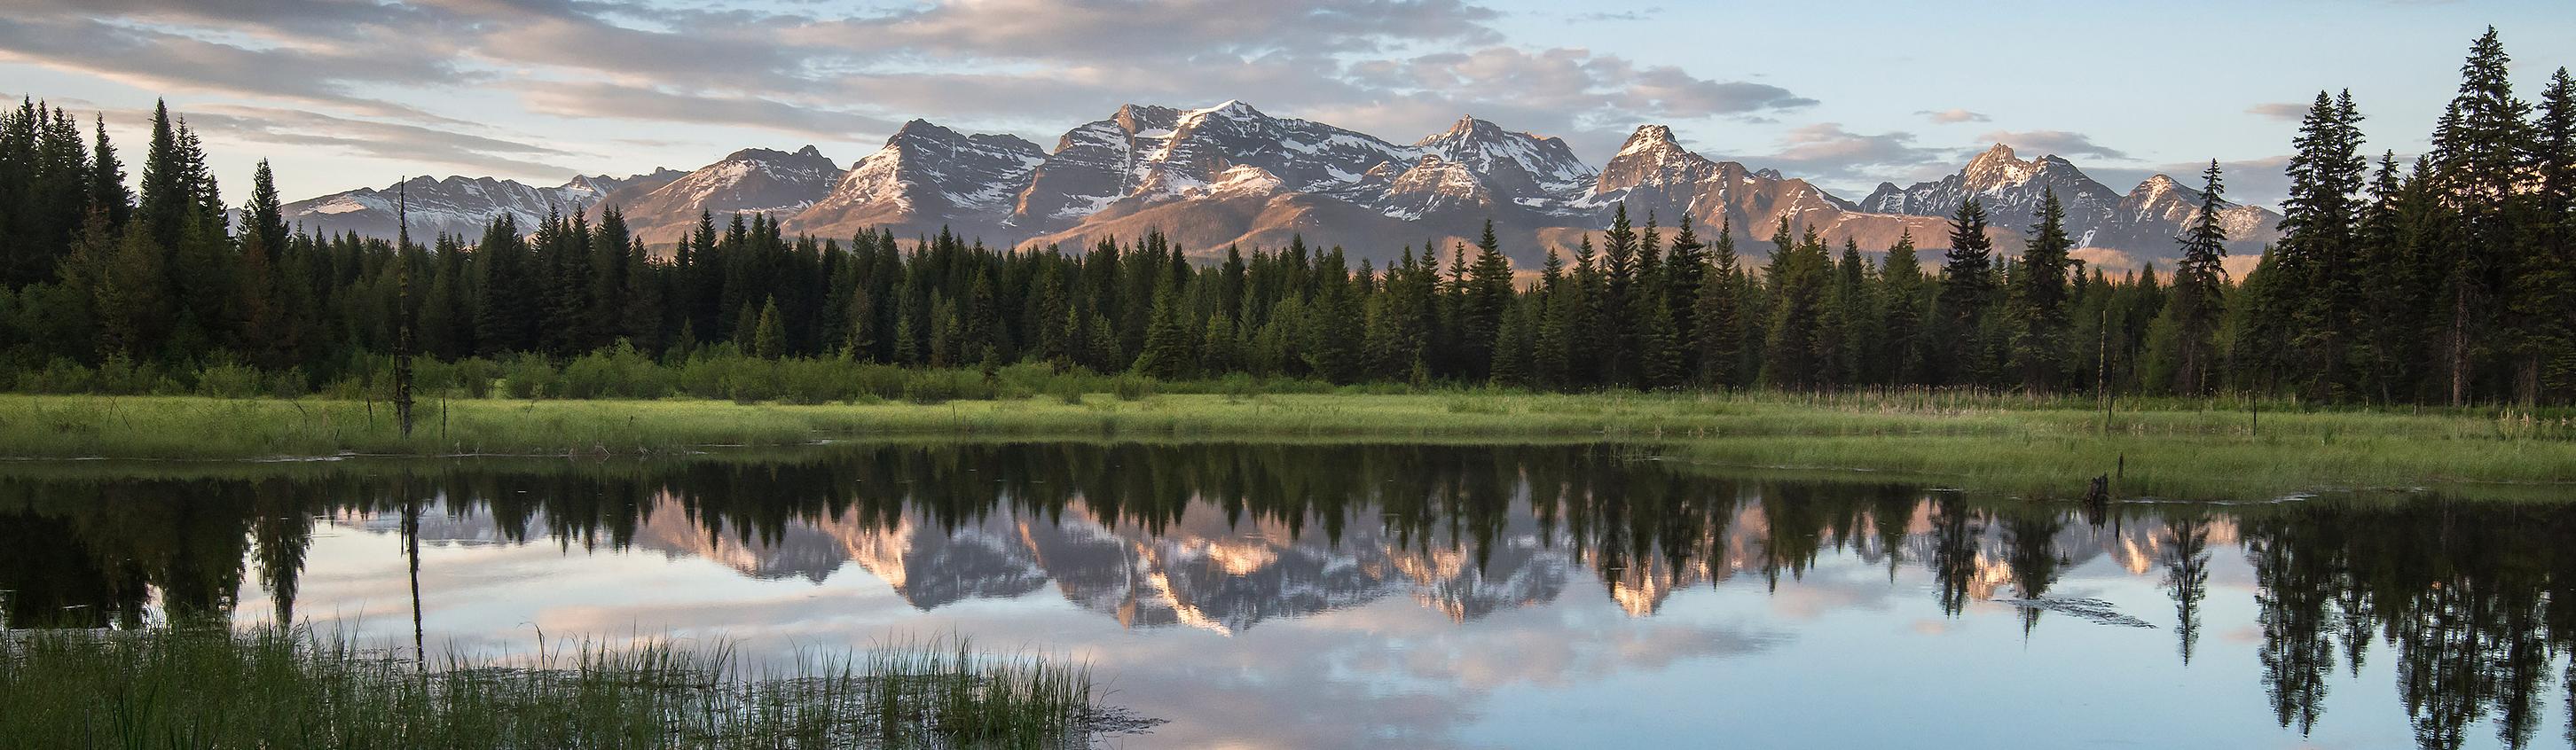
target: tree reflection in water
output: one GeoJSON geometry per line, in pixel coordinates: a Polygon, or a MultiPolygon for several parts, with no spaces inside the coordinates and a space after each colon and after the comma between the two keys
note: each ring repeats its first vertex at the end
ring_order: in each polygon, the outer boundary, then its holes
{"type": "MultiPolygon", "coordinates": [[[[2458,748],[2488,725],[2504,747],[2532,744],[2555,681],[2576,686],[2576,664],[2560,665],[2576,642],[2576,504],[2460,501],[2435,495],[2239,505],[2113,503],[2105,517],[2087,518],[2079,504],[1984,498],[1900,485],[1712,475],[1603,446],[1195,445],[1041,443],[839,447],[772,461],[456,462],[398,472],[327,466],[208,478],[0,478],[0,623],[12,628],[134,628],[159,623],[233,619],[246,583],[268,594],[274,620],[291,621],[317,522],[387,531],[435,544],[462,540],[717,555],[751,576],[825,578],[852,564],[873,571],[925,612],[969,599],[1022,596],[1054,585],[1069,602],[1138,629],[1188,625],[1230,632],[1402,596],[1462,623],[1557,599],[1584,574],[1631,615],[1652,616],[1673,593],[1750,574],[1767,590],[1804,578],[1826,557],[1854,557],[1884,567],[1891,587],[1905,570],[1921,570],[1936,611],[1955,619],[1986,598],[2044,598],[2074,566],[2108,557],[2135,575],[2157,575],[2172,601],[2175,654],[2188,665],[2201,639],[2214,555],[2241,554],[2251,572],[2261,678],[2279,724],[2305,734],[2323,721],[2339,668],[2356,677],[2380,647],[2421,747],[2458,748]]],[[[2043,627],[2043,609],[2020,608],[2024,633],[2043,627]]]]}

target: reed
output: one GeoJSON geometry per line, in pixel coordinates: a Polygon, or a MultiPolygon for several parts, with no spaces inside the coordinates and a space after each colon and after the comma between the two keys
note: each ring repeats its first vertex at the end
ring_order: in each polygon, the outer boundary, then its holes
{"type": "Polygon", "coordinates": [[[301,629],[262,628],[238,633],[218,627],[112,631],[19,631],[0,640],[0,746],[64,748],[461,748],[635,748],[1080,747],[1100,731],[1140,724],[1096,704],[1088,670],[1044,658],[980,656],[963,641],[936,640],[847,655],[810,657],[786,668],[745,666],[728,645],[688,648],[665,642],[623,647],[584,642],[517,660],[449,654],[427,662],[301,629]]]}

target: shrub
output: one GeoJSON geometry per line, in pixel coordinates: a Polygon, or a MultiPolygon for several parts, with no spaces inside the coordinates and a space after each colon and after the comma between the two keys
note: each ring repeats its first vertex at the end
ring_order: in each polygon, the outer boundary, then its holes
{"type": "Polygon", "coordinates": [[[793,359],[775,362],[779,397],[786,403],[807,405],[850,400],[856,396],[854,372],[846,362],[837,360],[793,359]]]}
{"type": "Polygon", "coordinates": [[[671,374],[632,347],[631,343],[621,340],[617,343],[576,359],[565,366],[558,382],[558,396],[576,399],[609,398],[657,398],[668,394],[673,386],[671,374]]]}
{"type": "Polygon", "coordinates": [[[296,399],[306,394],[309,389],[309,379],[300,367],[291,367],[284,370],[271,373],[267,376],[265,386],[267,395],[281,399],[296,399]]]}
{"type": "Polygon", "coordinates": [[[95,386],[96,372],[68,358],[57,357],[49,361],[44,369],[25,373],[20,376],[17,385],[18,390],[40,393],[65,394],[98,392],[95,386]]]}
{"type": "Polygon", "coordinates": [[[541,356],[522,354],[502,364],[505,392],[509,397],[523,399],[536,399],[553,395],[559,376],[557,370],[541,356]]]}
{"type": "Polygon", "coordinates": [[[227,361],[221,361],[200,369],[196,375],[196,390],[198,394],[212,397],[233,399],[250,398],[260,395],[263,386],[261,374],[253,367],[227,361]]]}

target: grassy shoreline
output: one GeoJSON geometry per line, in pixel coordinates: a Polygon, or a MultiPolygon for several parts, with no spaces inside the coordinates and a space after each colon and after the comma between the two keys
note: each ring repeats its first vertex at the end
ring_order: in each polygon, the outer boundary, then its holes
{"type": "Polygon", "coordinates": [[[2126,487],[2145,493],[2242,495],[2328,488],[2421,486],[2447,483],[2552,484],[2576,482],[2576,418],[2499,410],[2290,410],[2268,403],[2258,422],[2240,401],[2158,402],[2122,405],[2107,431],[2093,402],[1928,392],[1832,394],[1538,395],[1461,391],[1423,394],[1164,395],[869,404],[787,405],[698,400],[596,401],[457,400],[424,402],[414,436],[401,437],[384,402],[212,398],[0,395],[0,457],[15,459],[130,459],[269,460],[351,455],[428,456],[578,456],[679,455],[716,446],[767,447],[875,439],[1296,440],[1589,440],[1650,445],[1673,457],[1729,466],[1871,471],[1990,489],[2078,488],[2083,477],[2120,471],[2126,487]]]}
{"type": "Polygon", "coordinates": [[[660,641],[626,648],[577,644],[530,659],[491,659],[452,654],[422,661],[296,628],[262,627],[245,632],[190,627],[116,631],[25,631],[0,635],[0,695],[9,696],[9,710],[0,712],[0,745],[12,747],[512,748],[521,747],[1081,747],[1097,732],[1140,728],[1150,723],[1098,705],[1087,669],[1028,657],[986,657],[961,642],[884,649],[772,670],[739,665],[725,645],[691,648],[660,641]]]}

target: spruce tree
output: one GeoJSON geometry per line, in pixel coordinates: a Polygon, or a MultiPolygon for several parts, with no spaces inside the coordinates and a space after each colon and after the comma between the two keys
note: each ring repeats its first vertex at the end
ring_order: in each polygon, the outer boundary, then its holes
{"type": "Polygon", "coordinates": [[[2215,383],[2210,377],[2218,364],[2215,340],[2224,312],[2226,274],[2222,263],[2227,253],[2219,212],[2224,205],[2220,167],[2214,159],[2205,171],[2200,205],[2185,236],[2179,238],[2183,254],[2174,274],[2168,300],[2156,325],[2153,357],[2162,364],[2164,386],[2183,396],[2205,395],[2215,383]]]}
{"type": "Polygon", "coordinates": [[[1494,359],[1499,325],[1511,302],[1513,291],[1510,265],[1501,252],[1491,219],[1484,222],[1473,266],[1469,269],[1457,336],[1462,365],[1461,376],[1471,381],[1484,379],[1494,359]]]}
{"type": "Polygon", "coordinates": [[[2073,242],[2064,229],[2064,207],[2052,189],[2045,189],[2036,225],[2012,280],[2013,288],[2009,307],[2012,327],[2011,355],[2022,387],[2030,393],[2045,395],[2054,391],[2065,372],[2069,351],[2067,332],[2069,328],[2067,275],[2073,242]]]}
{"type": "Polygon", "coordinates": [[[1907,229],[1888,251],[1882,265],[1879,304],[1883,314],[1880,360],[1887,382],[1913,384],[1926,380],[1923,338],[1925,320],[1931,300],[1928,288],[1929,281],[1922,272],[1913,238],[1907,229]]]}
{"type": "Polygon", "coordinates": [[[1638,380],[1638,355],[1633,328],[1636,322],[1631,316],[1636,270],[1637,237],[1630,223],[1625,204],[1615,206],[1612,224],[1604,234],[1603,265],[1601,272],[1600,295],[1594,302],[1598,310],[1593,317],[1595,342],[1599,348],[1600,379],[1603,384],[1624,388],[1636,387],[1638,380]]]}
{"type": "Polygon", "coordinates": [[[1693,348],[1697,356],[1696,367],[1700,385],[1713,388],[1733,388],[1741,382],[1739,365],[1743,357],[1743,312],[1741,304],[1745,279],[1737,261],[1730,223],[1723,224],[1712,258],[1713,268],[1702,285],[1694,305],[1693,348]]]}
{"type": "Polygon", "coordinates": [[[765,298],[752,328],[750,354],[761,359],[775,360],[786,354],[786,334],[775,297],[765,298]]]}
{"type": "Polygon", "coordinates": [[[1156,294],[1150,313],[1149,328],[1141,350],[1133,362],[1133,370],[1138,374],[1161,379],[1174,379],[1186,376],[1193,361],[1189,332],[1183,323],[1180,299],[1173,286],[1167,281],[1156,294]]]}
{"type": "Polygon", "coordinates": [[[112,230],[121,229],[131,214],[133,198],[125,182],[126,175],[104,127],[104,120],[102,115],[94,120],[95,137],[92,152],[93,164],[89,172],[91,178],[90,205],[105,218],[107,227],[112,230]]]}
{"type": "Polygon", "coordinates": [[[2291,186],[2283,204],[2282,237],[2255,273],[2264,275],[2263,294],[2246,295],[2264,370],[2293,374],[2303,391],[2314,398],[2333,399],[2347,388],[2348,336],[2361,303],[2355,273],[2359,253],[2360,197],[2368,164],[2360,154],[2359,115],[2347,91],[2338,99],[2321,90],[2303,121],[2288,170],[2291,186]]]}
{"type": "Polygon", "coordinates": [[[2531,197],[2532,243],[2522,254],[2512,279],[2510,311],[2520,335],[2515,343],[2529,394],[2561,405],[2576,400],[2576,84],[2565,67],[2557,69],[2540,98],[2539,115],[2532,132],[2532,169],[2538,183],[2531,197]]]}
{"type": "MultiPolygon", "coordinates": [[[[2523,198],[2517,184],[2525,179],[2530,136],[2526,122],[2529,106],[2513,97],[2509,80],[2509,61],[2492,26],[2474,43],[2462,70],[2462,83],[2434,133],[2430,153],[2437,193],[2454,214],[2451,260],[2443,271],[2444,324],[2440,355],[2448,402],[2461,406],[2477,395],[2475,377],[2498,312],[2497,298],[2524,228],[2519,218],[2523,198]]],[[[2516,364],[2517,387],[2532,382],[2528,358],[2516,364]]]]}
{"type": "Polygon", "coordinates": [[[1933,364],[1929,371],[1934,384],[1979,383],[1992,370],[1985,334],[1996,291],[1986,213],[1978,200],[1969,198],[1951,218],[1948,249],[1935,302],[1935,338],[1943,343],[1930,351],[1933,364]]]}
{"type": "Polygon", "coordinates": [[[1787,218],[1781,219],[1773,238],[1775,248],[1766,276],[1773,293],[1763,357],[1763,381],[1782,389],[1809,390],[1824,384],[1823,362],[1818,361],[1820,330],[1831,265],[1820,238],[1811,226],[1800,240],[1792,240],[1787,218]]]}

